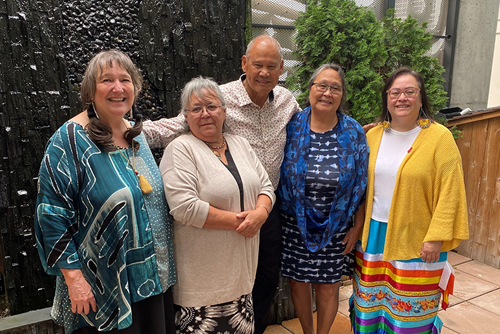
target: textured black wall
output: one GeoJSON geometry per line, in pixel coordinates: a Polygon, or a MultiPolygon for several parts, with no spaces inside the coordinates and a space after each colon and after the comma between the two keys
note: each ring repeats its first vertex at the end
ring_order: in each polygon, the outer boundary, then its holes
{"type": "Polygon", "coordinates": [[[0,271],[4,274],[11,315],[51,305],[54,285],[54,279],[43,273],[37,253],[33,231],[33,219],[38,170],[46,141],[60,125],[82,110],[79,101],[78,90],[87,62],[100,50],[117,48],[128,53],[142,71],[145,79],[144,87],[137,104],[147,118],[177,115],[180,91],[185,83],[197,75],[211,76],[219,83],[235,80],[241,73],[241,57],[245,49],[245,19],[246,1],[226,0],[133,1],[87,0],[0,0],[0,252],[0,271]]]}

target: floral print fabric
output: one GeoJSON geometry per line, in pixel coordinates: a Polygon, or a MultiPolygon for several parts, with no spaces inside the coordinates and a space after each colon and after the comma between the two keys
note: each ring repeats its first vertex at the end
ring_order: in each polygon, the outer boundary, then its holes
{"type": "Polygon", "coordinates": [[[229,302],[201,307],[184,307],[176,305],[176,334],[253,334],[254,330],[254,317],[252,295],[248,294],[229,302]]]}

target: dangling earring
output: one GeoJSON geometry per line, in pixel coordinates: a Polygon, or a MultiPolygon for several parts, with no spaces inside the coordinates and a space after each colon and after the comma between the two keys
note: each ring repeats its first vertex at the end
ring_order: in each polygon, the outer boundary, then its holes
{"type": "MultiPolygon", "coordinates": [[[[426,118],[424,119],[418,119],[416,123],[420,128],[425,129],[429,127],[431,123],[430,119],[426,118]]],[[[420,115],[426,115],[423,111],[422,106],[420,109],[420,115]]]]}
{"type": "Polygon", "coordinates": [[[91,102],[87,109],[87,115],[89,119],[94,118],[94,117],[98,119],[99,119],[99,117],[95,109],[94,104],[95,103],[91,102]]]}
{"type": "Polygon", "coordinates": [[[384,130],[387,131],[390,129],[389,112],[388,110],[386,117],[386,120],[383,121],[382,124],[384,130]]]}
{"type": "Polygon", "coordinates": [[[428,119],[421,119],[417,120],[417,124],[420,128],[425,129],[429,127],[431,123],[432,122],[428,119]]]}

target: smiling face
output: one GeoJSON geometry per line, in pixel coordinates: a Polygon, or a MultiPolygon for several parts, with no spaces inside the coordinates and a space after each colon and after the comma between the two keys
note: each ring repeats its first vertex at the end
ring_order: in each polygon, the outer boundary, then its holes
{"type": "Polygon", "coordinates": [[[270,37],[264,36],[255,40],[247,55],[242,56],[242,69],[246,74],[246,78],[243,83],[250,97],[253,102],[259,104],[258,100],[265,99],[278,82],[283,70],[283,63],[276,43],[270,37]]]}
{"type": "Polygon", "coordinates": [[[342,99],[342,92],[338,95],[332,93],[330,89],[328,89],[322,93],[318,91],[318,84],[322,84],[330,86],[335,86],[342,87],[342,80],[340,76],[336,70],[330,69],[326,69],[319,73],[314,81],[315,85],[310,88],[309,96],[309,100],[311,105],[312,112],[331,113],[335,113],[339,107],[342,99]]]}
{"type": "Polygon", "coordinates": [[[419,92],[413,98],[407,98],[403,92],[408,88],[419,88],[418,82],[412,74],[405,74],[396,78],[389,89],[398,89],[402,92],[397,99],[394,99],[389,96],[387,98],[387,107],[392,118],[391,127],[401,125],[405,125],[405,129],[409,125],[416,126],[416,122],[418,118],[420,109],[422,107],[421,96],[419,92]]]}
{"type": "Polygon", "coordinates": [[[126,70],[114,61],[112,66],[105,66],[99,75],[96,84],[95,94],[93,100],[96,111],[100,118],[105,121],[116,117],[122,118],[131,108],[134,102],[134,86],[132,82],[132,78],[126,70]]]}
{"type": "Polygon", "coordinates": [[[225,107],[221,107],[221,102],[217,97],[216,93],[210,90],[203,90],[203,96],[200,97],[195,94],[192,95],[185,115],[186,122],[188,123],[190,130],[194,136],[206,142],[212,143],[217,142],[222,142],[222,131],[224,122],[226,115],[225,107]],[[196,113],[191,110],[197,107],[202,107],[201,111],[196,113]],[[210,112],[208,106],[220,106],[216,109],[210,112]]]}

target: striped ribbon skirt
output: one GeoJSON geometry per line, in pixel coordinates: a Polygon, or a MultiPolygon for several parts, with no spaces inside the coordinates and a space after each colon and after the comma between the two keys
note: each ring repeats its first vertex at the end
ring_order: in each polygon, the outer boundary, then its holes
{"type": "Polygon", "coordinates": [[[353,293],[350,300],[350,314],[353,332],[357,333],[384,334],[402,333],[407,334],[440,333],[443,324],[437,315],[441,296],[441,290],[438,286],[447,257],[447,253],[442,251],[439,262],[427,264],[419,258],[403,261],[383,261],[383,251],[387,224],[372,220],[370,224],[370,233],[366,252],[363,252],[360,243],[356,247],[356,260],[354,272],[353,293]]]}

